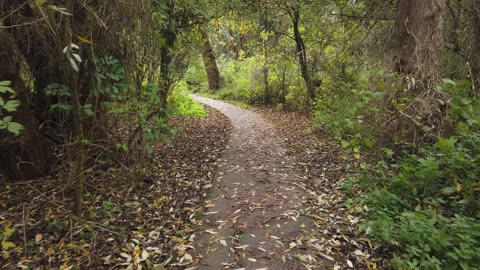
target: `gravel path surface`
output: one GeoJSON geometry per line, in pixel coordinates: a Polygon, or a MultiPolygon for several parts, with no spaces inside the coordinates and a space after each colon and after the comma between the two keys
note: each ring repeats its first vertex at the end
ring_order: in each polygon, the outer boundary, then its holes
{"type": "Polygon", "coordinates": [[[308,189],[304,184],[302,173],[295,170],[279,140],[275,137],[272,126],[256,113],[224,102],[192,95],[194,99],[218,110],[227,116],[232,122],[234,129],[226,150],[216,174],[214,184],[207,197],[206,208],[203,215],[198,238],[195,242],[195,248],[202,258],[198,269],[270,269],[274,270],[287,269],[327,269],[333,266],[330,258],[321,255],[321,229],[314,219],[310,218],[306,210],[308,203],[308,189]]]}

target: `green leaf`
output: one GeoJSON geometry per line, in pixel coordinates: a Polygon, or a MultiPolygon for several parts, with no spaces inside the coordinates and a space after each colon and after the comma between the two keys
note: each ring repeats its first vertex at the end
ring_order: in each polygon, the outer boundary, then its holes
{"type": "Polygon", "coordinates": [[[450,195],[456,192],[457,190],[457,188],[455,187],[448,187],[444,188],[441,190],[442,194],[446,195],[450,195]]]}
{"type": "Polygon", "coordinates": [[[14,95],[15,93],[11,88],[10,86],[11,82],[12,81],[0,81],[0,93],[10,93],[14,95]]]}
{"type": "Polygon", "coordinates": [[[377,83],[377,88],[380,90],[382,90],[386,88],[387,86],[388,85],[384,82],[380,81],[378,82],[377,83]]]}
{"type": "Polygon", "coordinates": [[[455,83],[453,80],[446,78],[442,80],[444,84],[447,84],[456,85],[456,81],[455,83]]]}
{"type": "Polygon", "coordinates": [[[15,248],[16,246],[13,242],[3,241],[2,240],[1,247],[2,245],[2,250],[6,251],[7,250],[10,248],[15,248]]]}
{"type": "Polygon", "coordinates": [[[301,254],[297,254],[293,256],[294,258],[302,262],[306,263],[308,262],[306,258],[302,255],[301,254]]]}
{"type": "Polygon", "coordinates": [[[12,228],[8,227],[7,226],[2,234],[0,231],[0,239],[5,239],[11,236],[15,230],[12,228]]]}
{"type": "Polygon", "coordinates": [[[64,15],[68,16],[72,16],[72,14],[68,12],[66,8],[58,7],[54,5],[48,5],[49,8],[58,12],[64,15]]]}
{"type": "Polygon", "coordinates": [[[374,147],[375,143],[375,141],[369,138],[365,138],[364,141],[365,146],[369,149],[372,149],[374,147]]]}
{"type": "Polygon", "coordinates": [[[12,121],[12,116],[7,116],[3,118],[3,122],[6,123],[8,123],[12,121]]]}
{"type": "Polygon", "coordinates": [[[64,103],[57,103],[50,106],[50,111],[54,110],[55,109],[69,110],[71,110],[72,106],[64,103]]]}
{"type": "Polygon", "coordinates": [[[16,122],[9,122],[8,125],[7,130],[13,133],[17,136],[18,136],[23,129],[24,129],[22,125],[16,122]]]}
{"type": "Polygon", "coordinates": [[[9,100],[9,102],[8,100],[4,106],[3,104],[3,108],[8,112],[12,112],[16,111],[18,106],[20,105],[20,101],[16,100],[9,100]]]}
{"type": "Polygon", "coordinates": [[[444,138],[440,138],[438,142],[435,145],[436,148],[445,153],[452,151],[455,147],[456,142],[457,144],[458,139],[454,137],[452,137],[448,139],[444,138]]]}
{"type": "Polygon", "coordinates": [[[153,153],[153,149],[151,145],[147,144],[146,143],[145,148],[146,150],[148,155],[151,156],[153,153]]]}
{"type": "Polygon", "coordinates": [[[83,110],[86,115],[88,116],[92,116],[94,114],[92,109],[93,107],[93,105],[91,104],[87,104],[83,106],[83,110]]]}

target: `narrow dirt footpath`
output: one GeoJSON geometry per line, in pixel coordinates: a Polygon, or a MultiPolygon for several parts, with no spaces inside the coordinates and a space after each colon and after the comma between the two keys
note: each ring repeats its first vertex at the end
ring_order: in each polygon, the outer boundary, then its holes
{"type": "Polygon", "coordinates": [[[232,122],[234,129],[221,164],[218,168],[213,187],[207,197],[207,203],[199,230],[200,234],[195,242],[195,248],[201,257],[199,269],[270,269],[274,270],[287,269],[327,269],[333,267],[333,259],[322,252],[322,228],[311,215],[308,207],[309,193],[302,180],[302,172],[296,171],[287,157],[286,151],[275,136],[271,126],[258,114],[217,100],[196,96],[191,96],[196,100],[217,109],[228,117],[232,122]]]}

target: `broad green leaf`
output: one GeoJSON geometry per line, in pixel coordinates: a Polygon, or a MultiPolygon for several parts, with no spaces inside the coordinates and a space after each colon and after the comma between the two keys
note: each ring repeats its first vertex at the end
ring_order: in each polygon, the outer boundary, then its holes
{"type": "Polygon", "coordinates": [[[3,122],[6,123],[8,123],[12,121],[12,116],[7,116],[3,118],[3,122]]]}
{"type": "Polygon", "coordinates": [[[450,195],[456,192],[457,190],[457,188],[455,187],[447,187],[445,188],[444,188],[441,190],[444,195],[450,195]]]}
{"type": "Polygon", "coordinates": [[[457,83],[452,80],[447,78],[442,80],[444,84],[446,84],[457,85],[455,84],[457,83]]]}
{"type": "Polygon", "coordinates": [[[10,86],[11,82],[12,81],[0,81],[0,93],[10,93],[14,95],[15,93],[11,88],[10,86]]]}
{"type": "Polygon", "coordinates": [[[16,122],[11,122],[9,123],[8,124],[8,128],[6,129],[12,133],[14,133],[17,137],[23,129],[24,129],[22,125],[16,122]]]}
{"type": "Polygon", "coordinates": [[[72,106],[64,103],[57,103],[50,106],[50,111],[54,110],[54,109],[71,110],[72,106]]]}
{"type": "Polygon", "coordinates": [[[8,100],[4,106],[3,104],[3,108],[7,111],[10,112],[13,112],[17,110],[17,108],[20,104],[21,103],[17,100],[9,100],[9,102],[8,100]]]}

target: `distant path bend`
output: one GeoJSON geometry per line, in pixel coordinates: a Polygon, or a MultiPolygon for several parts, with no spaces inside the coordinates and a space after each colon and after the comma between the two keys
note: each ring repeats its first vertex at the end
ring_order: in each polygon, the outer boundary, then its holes
{"type": "Polygon", "coordinates": [[[216,173],[214,186],[207,197],[207,205],[202,217],[201,234],[195,242],[195,248],[202,258],[198,269],[206,270],[211,269],[269,269],[273,270],[288,269],[305,269],[306,264],[312,269],[328,269],[331,264],[315,252],[320,230],[312,219],[305,216],[307,204],[306,188],[302,180],[303,175],[292,166],[281,143],[276,137],[272,126],[256,113],[224,102],[198,96],[191,95],[192,98],[218,110],[230,119],[234,128],[221,164],[216,173]]]}

